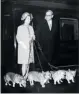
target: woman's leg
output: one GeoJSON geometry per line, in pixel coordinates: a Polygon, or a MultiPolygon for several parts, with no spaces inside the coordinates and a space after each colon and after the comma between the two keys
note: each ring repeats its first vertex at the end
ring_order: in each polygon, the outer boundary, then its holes
{"type": "Polygon", "coordinates": [[[30,72],[29,71],[29,64],[27,64],[26,67],[26,73],[30,72]]]}
{"type": "Polygon", "coordinates": [[[24,64],[22,64],[22,76],[25,76],[26,70],[26,65],[24,64]]]}
{"type": "Polygon", "coordinates": [[[25,71],[24,78],[26,79],[28,75],[29,69],[29,64],[25,64],[25,71]]]}
{"type": "Polygon", "coordinates": [[[24,77],[27,73],[28,75],[29,69],[29,64],[22,64],[22,74],[24,77]]]}
{"type": "Polygon", "coordinates": [[[28,75],[29,69],[29,64],[26,64],[26,75],[28,75]]]}

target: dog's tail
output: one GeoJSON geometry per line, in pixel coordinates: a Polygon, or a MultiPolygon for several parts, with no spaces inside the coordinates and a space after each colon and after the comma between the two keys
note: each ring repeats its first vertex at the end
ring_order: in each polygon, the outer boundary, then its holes
{"type": "Polygon", "coordinates": [[[6,77],[5,76],[7,75],[4,75],[4,81],[6,81],[6,77]]]}

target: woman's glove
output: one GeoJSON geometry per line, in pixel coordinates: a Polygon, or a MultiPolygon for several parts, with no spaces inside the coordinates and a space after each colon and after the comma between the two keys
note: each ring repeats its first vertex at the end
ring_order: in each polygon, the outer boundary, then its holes
{"type": "Polygon", "coordinates": [[[35,34],[33,37],[33,40],[35,40],[35,34]]]}

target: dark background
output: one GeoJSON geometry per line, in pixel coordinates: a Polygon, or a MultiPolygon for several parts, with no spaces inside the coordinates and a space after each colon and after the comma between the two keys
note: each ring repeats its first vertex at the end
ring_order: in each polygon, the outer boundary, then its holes
{"type": "MultiPolygon", "coordinates": [[[[20,69],[17,64],[17,47],[15,48],[14,46],[15,36],[17,32],[17,26],[21,24],[21,23],[20,19],[23,12],[27,11],[33,14],[34,20],[33,18],[34,30],[36,30],[36,26],[44,19],[44,17],[46,10],[50,9],[53,10],[54,14],[56,19],[58,19],[58,26],[60,27],[59,31],[60,35],[59,33],[60,39],[59,37],[60,42],[59,53],[59,58],[53,63],[51,63],[55,66],[68,65],[78,64],[78,34],[79,30],[79,29],[75,31],[77,31],[76,33],[76,37],[74,31],[74,26],[79,20],[79,4],[78,0],[46,0],[48,1],[42,0],[2,0],[1,3],[1,68],[2,78],[4,74],[9,71],[20,72],[20,69]],[[69,18],[76,19],[76,23],[74,20],[68,20],[68,22],[67,23],[63,20],[59,18],[69,18]],[[65,25],[63,27],[61,26],[62,22],[65,22],[65,25]],[[66,24],[69,23],[69,22],[73,24],[66,24]]],[[[36,55],[36,52],[35,55],[35,68],[40,68],[36,55]]],[[[77,24],[78,25],[79,27],[79,24],[77,24]]],[[[74,68],[76,68],[75,66],[74,68]]]]}

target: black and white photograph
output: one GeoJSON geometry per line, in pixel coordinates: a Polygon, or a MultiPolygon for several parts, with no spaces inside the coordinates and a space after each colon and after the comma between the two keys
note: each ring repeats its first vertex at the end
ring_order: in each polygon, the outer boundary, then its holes
{"type": "Polygon", "coordinates": [[[79,58],[79,54],[78,56],[79,51],[78,47],[79,33],[79,1],[77,0],[1,0],[1,93],[79,93],[79,80],[78,82],[79,76],[79,62],[78,64],[79,58]]]}

